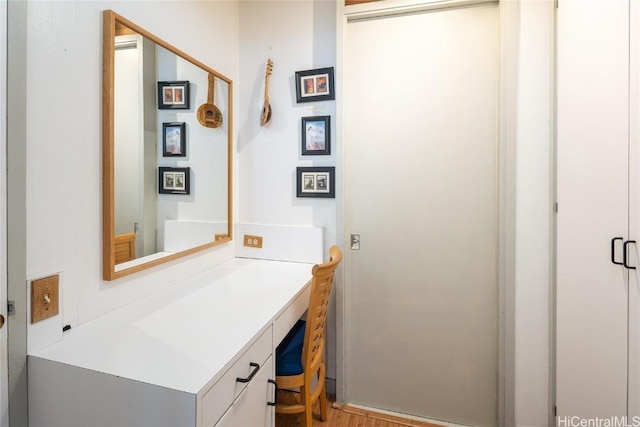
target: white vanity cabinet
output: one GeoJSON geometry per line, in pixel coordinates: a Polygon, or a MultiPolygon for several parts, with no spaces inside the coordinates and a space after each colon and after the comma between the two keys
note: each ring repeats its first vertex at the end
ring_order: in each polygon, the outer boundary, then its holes
{"type": "Polygon", "coordinates": [[[312,264],[236,258],[175,286],[86,323],[65,333],[62,341],[29,355],[29,412],[30,426],[271,426],[273,422],[273,407],[266,404],[274,399],[275,387],[267,381],[274,378],[274,352],[284,333],[304,313],[308,299],[312,264]]]}

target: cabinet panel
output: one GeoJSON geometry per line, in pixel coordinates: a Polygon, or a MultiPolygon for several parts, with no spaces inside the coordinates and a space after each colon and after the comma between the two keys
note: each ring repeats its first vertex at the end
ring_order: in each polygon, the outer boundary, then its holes
{"type": "MultiPolygon", "coordinates": [[[[563,0],[558,12],[558,96],[557,100],[558,148],[557,283],[557,405],[559,416],[601,417],[624,416],[627,412],[627,362],[628,302],[627,273],[624,268],[611,262],[610,243],[613,236],[628,240],[629,78],[629,1],[563,0]]],[[[618,260],[622,260],[622,242],[616,248],[618,260]]]]}
{"type": "Polygon", "coordinates": [[[69,426],[113,427],[140,426],[168,427],[173,426],[196,427],[196,414],[194,410],[196,403],[196,395],[125,378],[108,375],[88,369],[31,356],[28,361],[29,367],[29,425],[34,427],[69,426]]]}

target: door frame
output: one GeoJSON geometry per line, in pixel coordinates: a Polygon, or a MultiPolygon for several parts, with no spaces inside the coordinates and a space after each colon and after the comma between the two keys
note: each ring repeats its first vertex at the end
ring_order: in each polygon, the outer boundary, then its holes
{"type": "MultiPolygon", "coordinates": [[[[555,204],[554,153],[554,116],[555,16],[555,0],[536,1],[538,8],[529,7],[526,0],[501,0],[500,5],[500,31],[499,160],[500,199],[499,212],[499,263],[498,408],[498,426],[506,426],[534,419],[553,424],[554,379],[553,354],[554,307],[553,291],[554,218],[551,207],[555,204]],[[516,335],[524,335],[525,339],[519,339],[520,347],[526,347],[526,335],[532,331],[518,326],[516,288],[531,285],[526,282],[520,284],[516,266],[523,268],[546,261],[547,270],[543,274],[546,285],[535,295],[539,304],[535,317],[536,336],[546,336],[546,342],[531,344],[543,347],[532,367],[522,353],[527,348],[516,349],[516,335]],[[531,142],[518,131],[541,120],[549,123],[548,136],[542,145],[549,155],[534,159],[521,168],[516,155],[520,144],[531,142]],[[536,66],[548,72],[546,83],[548,99],[530,107],[523,96],[518,95],[519,88],[526,86],[530,73],[522,75],[521,64],[537,60],[536,66]],[[535,260],[518,258],[516,234],[533,226],[547,238],[545,248],[536,248],[535,260]],[[516,192],[525,192],[535,184],[537,195],[542,195],[542,213],[535,218],[517,218],[518,209],[526,208],[526,201],[518,200],[516,192]],[[533,391],[525,386],[516,387],[516,371],[521,373],[533,370],[534,375],[541,375],[547,386],[544,391],[533,391]],[[521,33],[531,43],[538,43],[536,52],[526,51],[520,48],[521,33]],[[541,169],[546,176],[534,183],[529,179],[541,169]],[[539,28],[547,29],[546,37],[540,37],[539,28]],[[516,415],[516,400],[520,404],[516,415]],[[525,111],[518,115],[519,108],[525,111]],[[524,179],[525,184],[517,184],[524,179]]],[[[391,5],[379,2],[360,4],[347,7],[339,1],[336,10],[336,70],[336,134],[337,142],[336,165],[342,176],[336,183],[337,213],[337,229],[344,232],[337,235],[337,243],[345,249],[345,265],[349,264],[350,251],[347,224],[348,201],[345,195],[345,186],[344,111],[344,66],[347,55],[345,38],[350,20],[496,2],[484,0],[401,0],[391,5]]],[[[345,382],[347,298],[346,275],[343,266],[336,275],[336,323],[337,327],[336,384],[337,401],[348,403],[348,386],[345,382]]]]}
{"type": "MultiPolygon", "coordinates": [[[[7,265],[6,261],[7,257],[6,249],[7,245],[6,224],[6,172],[6,147],[7,125],[6,117],[7,109],[7,42],[8,38],[7,29],[7,0],[0,0],[0,28],[6,29],[0,35],[0,172],[0,198],[0,313],[7,324],[7,265]]],[[[8,363],[7,326],[0,328],[0,427],[9,427],[8,370],[8,363]]]]}
{"type": "Polygon", "coordinates": [[[2,242],[6,248],[6,274],[3,274],[7,291],[6,298],[14,302],[14,312],[7,320],[8,345],[9,357],[8,365],[10,394],[8,398],[9,410],[12,425],[28,425],[27,343],[27,329],[26,224],[26,174],[27,108],[26,101],[27,49],[26,30],[27,26],[28,2],[7,0],[7,40],[11,42],[6,46],[7,88],[6,110],[7,114],[6,153],[6,163],[12,168],[5,168],[0,174],[7,179],[0,192],[0,198],[5,200],[4,206],[0,208],[0,214],[7,220],[2,222],[2,226],[6,226],[6,239],[2,242]]]}

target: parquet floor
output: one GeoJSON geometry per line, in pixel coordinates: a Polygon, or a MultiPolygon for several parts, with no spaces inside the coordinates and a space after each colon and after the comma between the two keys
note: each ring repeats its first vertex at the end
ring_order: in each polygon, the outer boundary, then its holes
{"type": "MultiPolygon", "coordinates": [[[[313,422],[313,427],[442,427],[440,425],[406,419],[389,415],[374,412],[348,406],[344,406],[335,402],[333,397],[329,396],[330,402],[327,421],[323,422],[319,421],[319,411],[318,404],[315,405],[315,414],[313,422]]],[[[300,427],[300,416],[294,415],[284,415],[276,414],[275,427],[300,427]]],[[[291,398],[287,396],[285,392],[281,392],[278,398],[285,401],[291,398]]]]}

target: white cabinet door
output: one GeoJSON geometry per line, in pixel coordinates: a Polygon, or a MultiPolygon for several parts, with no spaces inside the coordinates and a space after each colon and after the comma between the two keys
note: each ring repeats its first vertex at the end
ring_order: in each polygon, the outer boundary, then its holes
{"type": "MultiPolygon", "coordinates": [[[[629,153],[629,232],[630,239],[638,241],[640,237],[640,95],[640,3],[633,0],[630,4],[630,67],[629,110],[630,114],[629,153]]],[[[629,275],[629,334],[628,411],[629,421],[638,420],[640,416],[640,276],[639,272],[638,245],[630,245],[629,257],[629,263],[637,268],[628,271],[629,275]]]]}
{"type": "Polygon", "coordinates": [[[625,268],[611,262],[611,239],[620,236],[615,246],[615,261],[622,261],[622,242],[628,240],[629,80],[629,1],[577,0],[563,0],[558,9],[558,69],[557,123],[558,149],[557,282],[557,408],[559,417],[576,416],[586,418],[623,416],[627,414],[628,273],[625,268]]]}
{"type": "Polygon", "coordinates": [[[245,389],[236,399],[232,405],[216,425],[216,427],[271,427],[273,416],[273,408],[267,405],[268,401],[273,401],[274,388],[268,382],[272,375],[273,364],[271,355],[245,389]]]}

